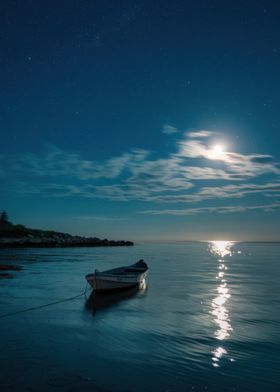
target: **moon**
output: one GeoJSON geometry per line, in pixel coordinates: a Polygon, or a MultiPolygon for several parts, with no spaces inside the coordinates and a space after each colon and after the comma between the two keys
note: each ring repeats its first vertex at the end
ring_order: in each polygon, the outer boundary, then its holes
{"type": "Polygon", "coordinates": [[[223,152],[224,150],[223,146],[219,144],[215,145],[213,148],[213,152],[217,154],[219,154],[223,152]]]}
{"type": "Polygon", "coordinates": [[[217,144],[213,146],[210,150],[210,154],[212,159],[221,159],[221,157],[222,157],[225,150],[225,147],[221,144],[217,144]]]}

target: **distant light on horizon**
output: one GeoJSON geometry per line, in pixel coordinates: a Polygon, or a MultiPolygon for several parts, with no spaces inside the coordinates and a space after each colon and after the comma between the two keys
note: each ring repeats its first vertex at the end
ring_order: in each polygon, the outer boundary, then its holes
{"type": "Polygon", "coordinates": [[[227,255],[231,256],[232,252],[231,251],[231,247],[233,246],[234,242],[232,241],[221,241],[217,240],[219,241],[210,241],[210,252],[214,254],[216,254],[222,258],[223,258],[227,255]]]}

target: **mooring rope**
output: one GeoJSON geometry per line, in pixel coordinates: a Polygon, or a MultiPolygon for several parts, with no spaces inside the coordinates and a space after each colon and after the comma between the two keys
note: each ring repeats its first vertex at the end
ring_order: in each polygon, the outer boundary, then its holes
{"type": "Polygon", "coordinates": [[[0,315],[0,319],[3,318],[19,314],[35,310],[46,307],[61,303],[73,300],[82,296],[85,296],[87,290],[88,284],[87,282],[84,292],[81,293],[75,296],[64,299],[58,300],[57,301],[41,305],[25,309],[14,312],[4,314],[0,315]]]}

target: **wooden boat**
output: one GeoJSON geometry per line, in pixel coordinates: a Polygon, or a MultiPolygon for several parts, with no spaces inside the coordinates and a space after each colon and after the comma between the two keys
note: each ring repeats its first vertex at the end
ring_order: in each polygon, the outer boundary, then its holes
{"type": "Polygon", "coordinates": [[[129,266],[125,266],[112,269],[101,272],[97,270],[93,273],[86,275],[86,280],[96,292],[98,292],[121,289],[130,288],[130,287],[142,285],[145,281],[148,271],[148,267],[146,263],[142,259],[137,262],[129,266]]]}

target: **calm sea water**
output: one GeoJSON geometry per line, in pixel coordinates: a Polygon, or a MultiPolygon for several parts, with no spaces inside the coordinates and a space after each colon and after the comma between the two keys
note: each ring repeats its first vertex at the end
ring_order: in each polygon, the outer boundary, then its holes
{"type": "Polygon", "coordinates": [[[0,311],[1,315],[75,296],[83,292],[85,287],[84,275],[96,268],[100,270],[134,262],[143,257],[150,267],[146,288],[105,296],[92,296],[90,291],[74,300],[0,319],[1,337],[0,342],[1,390],[6,391],[188,391],[275,391],[279,389],[280,359],[280,293],[279,276],[280,244],[215,242],[210,243],[142,244],[127,248],[39,249],[0,250],[0,263],[10,262],[24,267],[22,271],[13,273],[15,278],[0,280],[0,311]]]}

